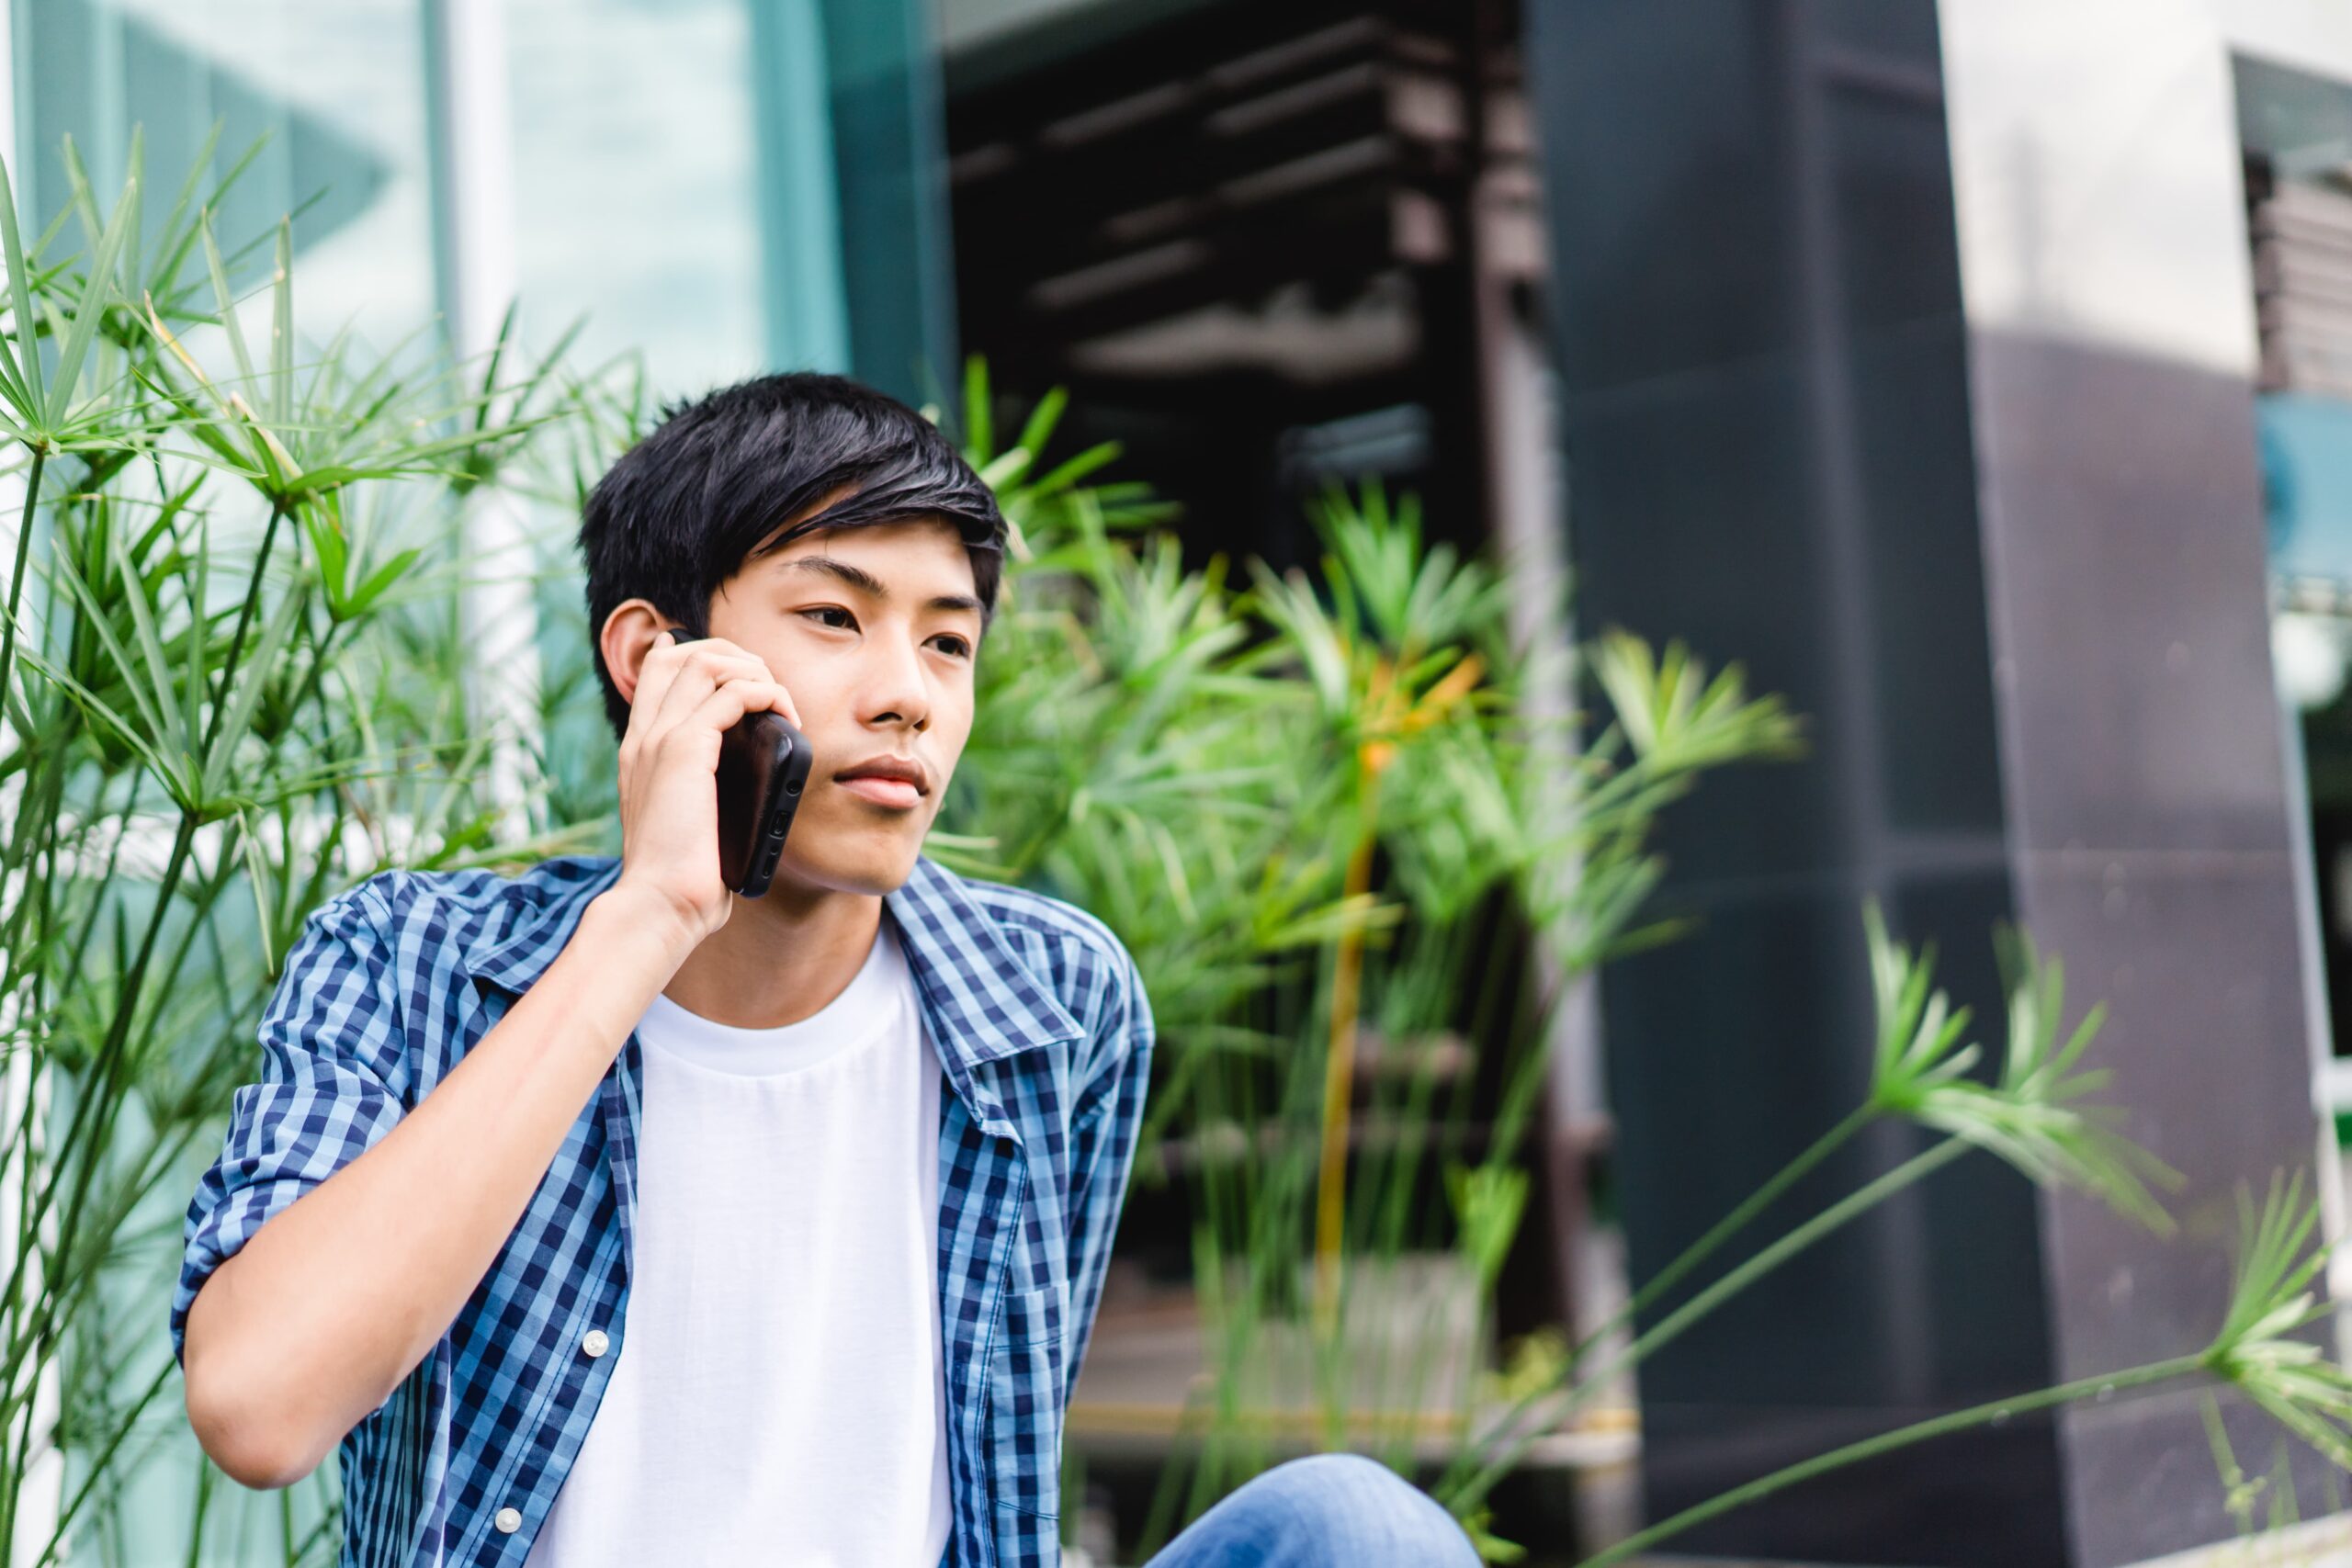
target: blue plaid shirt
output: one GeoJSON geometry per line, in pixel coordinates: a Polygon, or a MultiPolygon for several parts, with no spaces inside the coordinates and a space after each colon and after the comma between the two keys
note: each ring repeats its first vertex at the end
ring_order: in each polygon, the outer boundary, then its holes
{"type": "MultiPolygon", "coordinates": [[[[943,1066],[938,1264],[954,1526],[944,1562],[1012,1568],[1057,1562],[1061,1421],[1095,1313],[1143,1106],[1155,1031],[1133,959],[1102,921],[1064,901],[1001,884],[960,877],[924,856],[906,884],[885,897],[916,978],[923,1026],[943,1066]]],[[[521,1564],[582,1444],[619,1355],[626,1354],[642,1053],[633,1031],[498,1256],[449,1330],[393,1393],[342,1439],[345,1568],[521,1564]],[[593,1330],[605,1336],[605,1355],[582,1348],[593,1330]]],[[[185,1256],[168,1319],[175,1357],[184,1357],[186,1314],[201,1283],[269,1218],[375,1143],[436,1084],[563,950],[588,900],[617,880],[617,857],[564,856],[508,880],[490,871],[379,873],[311,915],[260,1024],[263,1079],[235,1091],[222,1154],[202,1178],[186,1217],[185,1256]]]]}

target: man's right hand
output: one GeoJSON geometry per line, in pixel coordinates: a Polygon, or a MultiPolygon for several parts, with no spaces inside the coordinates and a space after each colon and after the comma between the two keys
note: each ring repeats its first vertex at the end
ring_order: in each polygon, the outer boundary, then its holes
{"type": "MultiPolygon", "coordinates": [[[[238,1171],[226,1184],[239,1204],[262,1195],[281,1207],[203,1280],[187,1312],[183,1368],[187,1416],[203,1450],[246,1487],[282,1488],[308,1474],[434,1350],[485,1280],[639,1021],[707,927],[723,923],[732,901],[718,872],[716,762],[723,729],[750,711],[792,706],[758,660],[732,645],[662,643],[644,661],[621,754],[626,863],[621,884],[586,900],[576,928],[556,957],[469,1049],[460,1039],[435,1047],[455,1064],[407,1111],[377,1064],[425,1061],[407,1034],[411,1010],[426,1005],[395,963],[390,911],[370,897],[338,901],[334,922],[311,925],[262,1030],[269,1065],[255,1094],[240,1093],[226,1154],[238,1171]]],[[[445,926],[428,963],[454,960],[445,926]]]]}
{"type": "Polygon", "coordinates": [[[725,885],[720,867],[716,775],[725,731],[748,714],[773,708],[799,728],[797,709],[761,657],[724,638],[709,637],[677,645],[667,631],[657,639],[641,666],[617,760],[624,868],[615,887],[673,915],[695,943],[726,924],[735,894],[725,885]]]}

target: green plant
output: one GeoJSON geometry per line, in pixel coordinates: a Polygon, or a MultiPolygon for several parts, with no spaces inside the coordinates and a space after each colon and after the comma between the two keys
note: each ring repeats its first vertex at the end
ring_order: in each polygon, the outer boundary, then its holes
{"type": "MultiPolygon", "coordinates": [[[[141,141],[134,131],[123,189],[105,216],[69,141],[72,200],[30,245],[16,229],[14,192],[0,171],[6,311],[0,341],[0,423],[15,527],[0,660],[0,787],[8,796],[0,855],[0,1562],[58,1562],[84,1541],[119,1557],[129,1551],[119,1498],[159,1456],[194,1448],[163,1395],[177,1371],[158,1330],[186,1192],[234,1086],[251,1076],[251,1023],[308,911],[386,863],[451,865],[549,852],[565,839],[495,845],[474,775],[497,733],[467,712],[452,607],[467,581],[454,520],[470,492],[523,481],[535,445],[569,416],[576,388],[503,341],[483,365],[452,365],[430,345],[373,352],[345,333],[315,345],[296,332],[291,218],[257,243],[223,252],[210,213],[253,152],[214,180],[209,141],[158,229],[141,232],[141,141]],[[20,1533],[36,1490],[58,1509],[52,1529],[20,1533]]],[[[267,1503],[288,1562],[334,1550],[335,1497],[325,1474],[267,1503]]],[[[248,1532],[255,1518],[200,1465],[187,1553],[248,1532]]]]}
{"type": "MultiPolygon", "coordinates": [[[[2181,1177],[2113,1129],[2122,1111],[2090,1100],[2110,1075],[2079,1066],[2106,1014],[2095,1005],[2063,1041],[2064,966],[2012,927],[1996,932],[2007,999],[2007,1051],[1990,1082],[1969,1076],[1982,1053],[1964,1040],[1970,1016],[1932,987],[1933,944],[1914,953],[1891,939],[1874,901],[1863,908],[1879,1024],[1871,1089],[1865,1101],[1641,1287],[1617,1314],[1556,1358],[1549,1377],[1520,1381],[1520,1397],[1459,1453],[1437,1492],[1467,1524],[1483,1519],[1486,1496],[1536,1436],[1555,1427],[1619,1375],[1736,1298],[1745,1288],[1865,1212],[1975,1148],[1996,1155],[2039,1185],[2085,1190],[2161,1235],[2174,1228],[2149,1185],[2177,1189],[2181,1177]],[[1588,1364],[1645,1309],[1657,1304],[1806,1174],[1872,1121],[1893,1116],[1943,1133],[1942,1140],[1783,1233],[1649,1325],[1596,1369],[1588,1364]]],[[[2301,1177],[2276,1180],[2259,1210],[2240,1191],[2241,1248],[2222,1328],[2202,1350],[1962,1409],[1835,1450],[1733,1489],[1655,1524],[1589,1559],[1584,1568],[1618,1562],[1705,1520],[1821,1473],[1955,1431],[2030,1412],[2199,1374],[2225,1382],[2334,1463],[2352,1469],[2352,1381],[2297,1332],[2329,1310],[2310,1288],[2327,1250],[2309,1248],[2318,1205],[2302,1201],[2301,1177]]],[[[2234,1505],[2250,1508],[2253,1492],[2219,1441],[2216,1448],[2234,1505]]]]}
{"type": "MultiPolygon", "coordinates": [[[[2352,1380],[2294,1332],[2332,1309],[2305,1288],[2325,1260],[2326,1247],[2304,1251],[2318,1219],[2318,1202],[2301,1201],[2300,1175],[2284,1184],[2276,1177],[2258,1213],[2244,1189],[2239,1191],[2242,1244],[2223,1326],[2202,1351],[2083,1379],[1948,1414],[1844,1447],[1781,1470],[1660,1521],[1585,1561],[1581,1568],[1607,1568],[1712,1517],[1824,1472],[1946,1434],[2085,1399],[2108,1399],[2131,1391],[2199,1374],[2230,1384],[2340,1467],[2352,1468],[2352,1380]]],[[[2292,1493],[2282,1484],[2274,1495],[2272,1524],[2285,1524],[2292,1508],[2292,1493]]],[[[2234,1501],[2250,1513],[2251,1500],[2242,1490],[2234,1501]]],[[[2226,1456],[2226,1444],[2217,1438],[2217,1455],[2226,1456]]],[[[2284,1476],[2283,1458],[2273,1477],[2284,1476]]]]}
{"type": "Polygon", "coordinates": [[[1222,556],[1186,571],[1176,538],[1140,531],[1167,514],[1141,488],[1086,483],[1117,456],[1099,446],[1048,469],[1043,454],[1065,405],[1051,394],[1000,449],[983,367],[967,367],[965,447],[1016,525],[1003,604],[981,660],[979,717],[932,850],[965,871],[1043,886],[1102,915],[1138,956],[1164,1042],[1139,1180],[1185,1182],[1201,1216],[1192,1249],[1210,1376],[1186,1422],[1199,1462],[1168,1467],[1146,1549],[1292,1442],[1372,1449],[1407,1464],[1431,1425],[1422,1413],[1432,1382],[1450,1372],[1457,1429],[1476,1391],[1463,1353],[1484,1342],[1487,1307],[1526,1199],[1521,1156],[1543,1077],[1549,1022],[1573,978],[1607,956],[1674,934],[1637,915],[1659,869],[1647,842],[1657,817],[1711,767],[1794,752],[1799,727],[1775,699],[1748,697],[1736,667],[1711,676],[1678,645],[1660,655],[1623,631],[1595,638],[1584,659],[1611,713],[1586,746],[1530,716],[1529,683],[1574,674],[1508,636],[1504,584],[1490,565],[1423,542],[1418,501],[1380,485],[1326,486],[1309,510],[1325,551],[1315,574],[1247,562],[1243,587],[1222,556]],[[1471,1043],[1496,1055],[1492,1113],[1478,1102],[1471,1043]]]}

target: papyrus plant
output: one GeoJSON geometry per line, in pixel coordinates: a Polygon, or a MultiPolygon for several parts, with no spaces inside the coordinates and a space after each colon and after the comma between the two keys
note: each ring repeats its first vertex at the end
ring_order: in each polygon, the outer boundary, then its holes
{"type": "Polygon", "coordinates": [[[464,571],[454,518],[465,493],[515,479],[531,443],[568,412],[571,393],[507,344],[485,364],[452,365],[431,340],[374,348],[344,333],[313,344],[296,331],[293,224],[225,244],[210,215],[252,153],[215,178],[209,141],[158,226],[142,232],[141,144],[135,132],[120,194],[103,208],[69,142],[70,202],[29,243],[0,170],[0,245],[6,271],[0,363],[8,581],[0,642],[0,1563],[202,1558],[214,1549],[316,1558],[335,1538],[331,1473],[264,1501],[222,1484],[187,1435],[163,1313],[176,1265],[182,1206],[235,1086],[253,1075],[252,1023],[302,921],[316,905],[387,863],[454,864],[530,847],[489,844],[472,773],[497,736],[446,675],[463,661],[452,612],[464,571]]]}
{"type": "MultiPolygon", "coordinates": [[[[1714,1517],[1825,1472],[1951,1433],[2079,1401],[2109,1399],[2154,1385],[2193,1379],[2233,1389],[2322,1455],[2337,1471],[2352,1471],[2352,1379],[2299,1331],[2335,1310],[2312,1286],[2331,1248],[2313,1242],[2320,1204],[2302,1198],[2301,1173],[2290,1179],[2274,1178],[2258,1211],[2246,1189],[2238,1190],[2239,1246],[2222,1323],[2211,1343],[2193,1352],[1959,1410],[1849,1444],[1758,1478],[1648,1527],[1586,1560],[1580,1568],[1608,1568],[1714,1517]]],[[[2274,1523],[2285,1523],[2293,1497],[2283,1461],[2275,1472],[2274,1523]]],[[[2226,1478],[2235,1472],[2209,1393],[2209,1431],[2226,1478]]]]}
{"type": "MultiPolygon", "coordinates": [[[[1971,1014],[1932,986],[1933,943],[1913,950],[1892,939],[1873,901],[1862,908],[1878,1023],[1871,1089],[1864,1101],[1633,1293],[1621,1311],[1577,1341],[1554,1375],[1501,1413],[1488,1413],[1441,1479],[1436,1491],[1500,1559],[1515,1550],[1483,1533],[1485,1497],[1542,1433],[1555,1429],[1622,1376],[1781,1265],[1909,1186],[1976,1150],[1992,1154],[2041,1187],[2087,1193],[2161,1235],[2176,1227],[2151,1188],[2179,1189],[2181,1175],[2117,1132],[2124,1110],[2098,1099],[2111,1074],[2082,1064],[2106,1017],[2099,1003],[2065,1032],[2064,962],[2040,954],[2023,931],[2006,926],[1996,932],[2007,999],[2007,1047],[1995,1074],[1978,1075],[1982,1048],[1967,1042],[1971,1014]],[[1944,1134],[1927,1148],[1779,1235],[1634,1333],[1641,1314],[1667,1301],[1804,1176],[1874,1121],[1904,1119],[1944,1134]]],[[[1819,1474],[1936,1437],[2086,1398],[2109,1399],[2145,1386],[2200,1376],[2230,1386],[2338,1467],[2352,1468],[2352,1383],[2301,1331],[2332,1309],[2312,1287],[2327,1249],[2311,1245],[2318,1205],[2302,1200],[2301,1176],[2274,1182],[2259,1210],[2240,1191],[2240,1249],[2221,1325],[2211,1343],[2188,1353],[1959,1410],[1834,1450],[1732,1489],[1651,1526],[1588,1560],[1585,1568],[1618,1562],[1717,1515],[1819,1474]]]]}

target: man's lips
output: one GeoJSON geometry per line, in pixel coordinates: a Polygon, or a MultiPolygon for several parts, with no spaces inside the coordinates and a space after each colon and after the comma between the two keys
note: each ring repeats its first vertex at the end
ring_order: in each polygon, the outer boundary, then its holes
{"type": "Polygon", "coordinates": [[[863,776],[838,781],[844,789],[877,805],[900,808],[910,808],[918,805],[922,797],[915,784],[909,781],[888,777],[863,776]]]}

